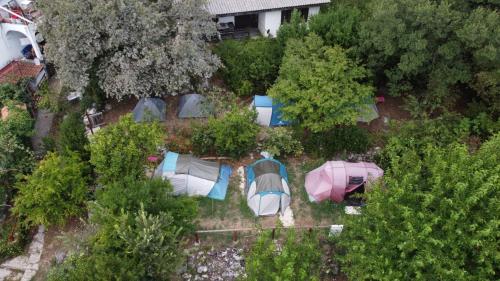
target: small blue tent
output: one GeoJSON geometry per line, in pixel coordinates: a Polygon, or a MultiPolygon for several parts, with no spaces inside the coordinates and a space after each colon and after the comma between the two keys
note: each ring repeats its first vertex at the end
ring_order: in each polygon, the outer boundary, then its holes
{"type": "Polygon", "coordinates": [[[259,125],[272,127],[275,126],[285,126],[290,124],[290,122],[283,120],[282,116],[281,109],[283,105],[279,103],[273,101],[273,100],[270,96],[255,95],[251,105],[256,109],[258,115],[257,118],[257,122],[259,125]]]}

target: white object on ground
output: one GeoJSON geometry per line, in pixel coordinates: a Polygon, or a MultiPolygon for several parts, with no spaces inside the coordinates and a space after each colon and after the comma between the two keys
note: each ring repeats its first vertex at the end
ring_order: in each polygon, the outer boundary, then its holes
{"type": "Polygon", "coordinates": [[[68,96],[67,95],[67,100],[69,101],[78,100],[76,99],[81,99],[82,97],[82,93],[78,91],[73,91],[75,92],[70,92],[68,96]]]}
{"type": "Polygon", "coordinates": [[[237,173],[240,178],[240,182],[239,187],[241,193],[244,197],[245,189],[245,183],[246,185],[245,178],[245,170],[243,166],[241,166],[237,169],[237,173]]]}
{"type": "Polygon", "coordinates": [[[266,151],[262,151],[260,154],[262,157],[267,158],[273,158],[273,157],[270,153],[266,151]]]}
{"type": "Polygon", "coordinates": [[[291,207],[287,207],[283,213],[283,214],[279,213],[279,218],[281,222],[284,227],[291,227],[295,225],[293,213],[291,207]]]}
{"type": "Polygon", "coordinates": [[[360,215],[361,213],[360,207],[350,206],[346,206],[345,209],[345,213],[351,215],[360,215]]]}
{"type": "Polygon", "coordinates": [[[331,225],[330,229],[329,236],[337,236],[341,233],[343,229],[343,225],[331,225]]]}

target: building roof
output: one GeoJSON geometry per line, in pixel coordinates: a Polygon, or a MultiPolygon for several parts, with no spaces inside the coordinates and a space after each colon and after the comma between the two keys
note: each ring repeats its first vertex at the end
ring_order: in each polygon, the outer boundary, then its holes
{"type": "Polygon", "coordinates": [[[33,78],[37,77],[39,73],[44,69],[43,65],[37,65],[33,63],[26,61],[13,61],[2,69],[0,69],[0,83],[10,83],[15,84],[20,80],[24,78],[33,78]]]}
{"type": "Polygon", "coordinates": [[[307,6],[311,6],[325,4],[330,3],[330,0],[207,0],[207,9],[211,14],[216,15],[224,15],[244,13],[260,11],[307,6]]]}

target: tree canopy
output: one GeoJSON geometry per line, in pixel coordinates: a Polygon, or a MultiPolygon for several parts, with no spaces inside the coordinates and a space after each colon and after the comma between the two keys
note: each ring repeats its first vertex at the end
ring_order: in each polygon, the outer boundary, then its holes
{"type": "Polygon", "coordinates": [[[367,204],[361,216],[355,216],[346,220],[340,243],[345,249],[346,255],[340,258],[345,265],[343,269],[351,279],[360,280],[493,280],[498,272],[498,233],[500,206],[499,202],[500,170],[500,135],[498,134],[480,148],[476,153],[470,154],[465,145],[454,144],[444,147],[439,147],[429,144],[418,149],[409,148],[400,156],[394,156],[391,160],[390,169],[384,174],[384,185],[379,186],[367,194],[367,204]]]}
{"type": "Polygon", "coordinates": [[[71,216],[81,214],[84,209],[83,205],[87,197],[87,179],[85,176],[85,164],[81,162],[79,157],[75,154],[63,157],[53,153],[48,153],[31,175],[26,176],[25,180],[19,181],[16,186],[19,192],[15,198],[13,210],[21,219],[26,225],[33,226],[42,224],[48,226],[54,224],[61,224],[65,223],[66,219],[71,216]]]}
{"type": "Polygon", "coordinates": [[[413,1],[391,0],[371,1],[367,8],[366,16],[360,24],[358,54],[366,60],[367,66],[374,70],[381,80],[387,80],[390,92],[394,95],[411,93],[431,111],[439,109],[446,103],[451,103],[457,92],[464,92],[464,86],[477,91],[478,95],[489,102],[494,99],[498,103],[498,93],[500,54],[500,31],[497,27],[500,23],[500,16],[497,10],[467,5],[462,1],[437,1],[419,0],[413,1]]]}
{"type": "Polygon", "coordinates": [[[59,76],[65,84],[73,88],[82,89],[89,83],[92,72],[96,72],[99,84],[106,94],[118,98],[131,95],[142,96],[175,94],[184,89],[191,87],[192,83],[210,77],[219,65],[219,61],[210,51],[206,45],[205,39],[215,33],[215,24],[203,6],[204,0],[188,0],[184,1],[166,0],[151,1],[147,0],[44,0],[36,2],[45,16],[40,28],[47,41],[45,48],[47,58],[56,65],[59,76]]]}
{"type": "Polygon", "coordinates": [[[300,125],[314,132],[326,131],[338,125],[355,124],[359,114],[358,109],[360,105],[372,102],[374,88],[361,81],[367,78],[368,74],[366,69],[347,57],[345,50],[338,46],[332,47],[325,46],[323,40],[315,34],[310,34],[304,40],[292,39],[288,41],[278,79],[274,86],[268,91],[269,95],[285,105],[282,110],[285,119],[296,121],[300,125]]]}
{"type": "Polygon", "coordinates": [[[130,113],[120,119],[117,123],[108,126],[93,136],[90,143],[90,149],[91,153],[90,162],[93,165],[101,183],[111,183],[118,179],[128,176],[135,178],[143,178],[147,155],[148,156],[155,153],[158,147],[162,142],[163,131],[158,123],[136,123],[130,113]]]}

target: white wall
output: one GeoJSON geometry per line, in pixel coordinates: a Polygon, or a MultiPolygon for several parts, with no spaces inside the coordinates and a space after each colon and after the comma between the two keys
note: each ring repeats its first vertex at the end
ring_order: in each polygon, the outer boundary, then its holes
{"type": "Polygon", "coordinates": [[[221,23],[228,23],[230,22],[235,23],[235,17],[233,16],[226,16],[224,17],[218,17],[218,22],[221,23]]]}
{"type": "Polygon", "coordinates": [[[279,28],[281,24],[281,10],[276,10],[278,11],[271,11],[263,12],[259,13],[259,30],[263,36],[267,36],[267,31],[269,30],[271,37],[275,37],[279,28]]]}
{"type": "Polygon", "coordinates": [[[320,11],[320,6],[312,6],[314,7],[309,7],[308,15],[308,19],[309,19],[313,16],[319,13],[320,11]]]}
{"type": "Polygon", "coordinates": [[[43,57],[41,53],[38,45],[33,31],[28,25],[20,24],[12,24],[2,23],[0,26],[0,68],[2,68],[14,59],[18,59],[23,57],[21,51],[28,41],[32,45],[37,56],[39,60],[43,60],[43,57]]]}

